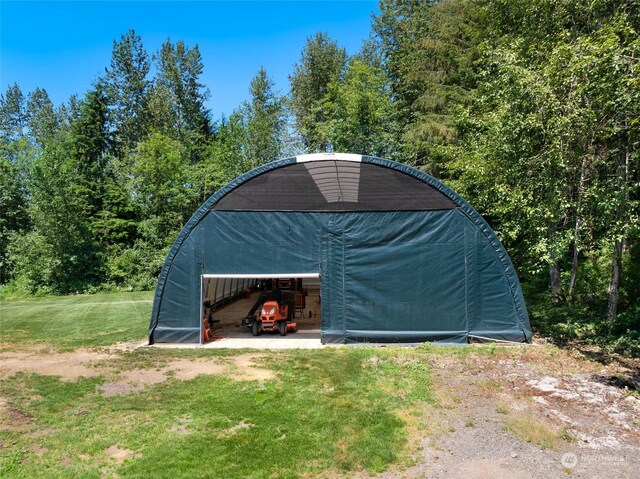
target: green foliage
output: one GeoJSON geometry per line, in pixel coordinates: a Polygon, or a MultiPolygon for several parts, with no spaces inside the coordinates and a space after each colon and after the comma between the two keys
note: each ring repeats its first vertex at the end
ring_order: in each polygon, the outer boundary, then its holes
{"type": "Polygon", "coordinates": [[[456,185],[491,221],[522,271],[530,275],[541,274],[548,268],[552,274],[551,288],[556,301],[576,296],[576,282],[589,285],[591,295],[601,296],[607,289],[610,294],[609,318],[615,314],[619,291],[638,290],[635,284],[621,285],[618,265],[625,244],[636,241],[638,198],[637,165],[640,156],[636,118],[640,110],[636,85],[638,76],[637,42],[638,10],[620,5],[613,9],[601,8],[604,2],[596,2],[589,8],[584,2],[539,2],[488,2],[486,18],[490,39],[483,44],[478,87],[472,103],[462,109],[459,127],[464,136],[455,160],[447,165],[456,185]],[[609,272],[599,268],[600,276],[584,278],[584,271],[595,268],[606,249],[609,272]],[[570,272],[568,289],[558,273],[563,270],[570,272]],[[582,269],[580,262],[592,263],[582,269]],[[550,28],[554,33],[540,35],[550,28]]]}
{"type": "Polygon", "coordinates": [[[108,117],[108,99],[102,86],[99,82],[95,87],[86,94],[85,99],[79,102],[77,113],[71,127],[72,153],[78,164],[78,168],[85,180],[87,188],[97,194],[93,201],[97,209],[101,205],[103,192],[99,190],[105,180],[107,164],[109,160],[108,151],[109,144],[108,117]]]}
{"type": "Polygon", "coordinates": [[[0,157],[0,284],[7,282],[12,268],[8,256],[7,252],[10,242],[10,236],[17,234],[27,229],[29,225],[29,218],[27,210],[26,197],[24,190],[21,188],[19,171],[17,167],[5,157],[0,157]]]}
{"type": "Polygon", "coordinates": [[[244,161],[243,143],[246,136],[246,127],[241,111],[235,111],[228,119],[222,118],[216,129],[216,141],[210,143],[205,150],[203,160],[194,167],[201,190],[201,200],[203,201],[221,187],[244,172],[248,171],[244,161]]]}
{"type": "Polygon", "coordinates": [[[25,99],[20,87],[15,83],[8,87],[6,93],[0,96],[0,137],[2,141],[3,149],[12,143],[19,141],[24,134],[24,128],[26,125],[25,99]]]}
{"type": "Polygon", "coordinates": [[[8,261],[12,265],[14,281],[13,286],[14,291],[30,294],[41,294],[53,292],[56,284],[56,272],[60,267],[60,260],[55,255],[54,247],[45,236],[36,231],[30,231],[23,234],[12,236],[8,251],[8,261]]]}
{"type": "MultiPolygon", "coordinates": [[[[155,78],[150,78],[151,60],[138,35],[130,30],[114,43],[110,66],[81,100],[74,96],[68,104],[55,108],[44,89],[37,89],[25,98],[18,85],[12,85],[0,99],[0,152],[2,156],[2,203],[0,250],[0,283],[12,282],[5,290],[30,293],[83,291],[103,287],[151,288],[155,283],[164,254],[198,203],[229,179],[235,167],[234,159],[222,153],[225,148],[216,148],[208,112],[204,106],[208,94],[199,80],[203,66],[198,48],[167,40],[154,58],[156,66],[155,78]]],[[[245,149],[245,136],[240,139],[238,148],[245,149]]]]}
{"type": "Polygon", "coordinates": [[[355,60],[350,63],[344,76],[331,82],[327,87],[328,91],[323,100],[323,109],[329,119],[323,124],[319,125],[319,129],[335,151],[346,151],[384,157],[394,143],[390,133],[392,121],[392,108],[383,70],[379,65],[371,65],[359,60],[355,60]]]}
{"type": "Polygon", "coordinates": [[[284,98],[274,91],[273,81],[267,74],[265,69],[261,68],[251,82],[249,90],[252,99],[246,102],[228,118],[222,118],[219,124],[214,127],[215,141],[210,142],[204,151],[202,160],[192,167],[194,182],[200,191],[199,198],[203,201],[219,188],[238,176],[256,167],[281,157],[286,140],[287,114],[284,98]]]}
{"type": "Polygon", "coordinates": [[[456,143],[459,133],[456,127],[456,119],[459,107],[468,103],[476,86],[478,49],[484,33],[482,10],[474,0],[452,0],[441,2],[421,2],[413,0],[382,0],[380,4],[380,13],[374,20],[373,27],[381,42],[380,47],[385,61],[384,66],[389,77],[397,123],[396,134],[402,136],[403,142],[397,154],[398,159],[412,163],[436,175],[442,174],[441,165],[452,157],[445,146],[456,143]]]}
{"type": "Polygon", "coordinates": [[[174,105],[176,100],[171,91],[163,83],[156,83],[151,89],[148,98],[146,113],[148,127],[150,131],[154,131],[169,135],[176,135],[175,130],[179,122],[177,110],[174,105]]]}
{"type": "Polygon", "coordinates": [[[198,45],[190,48],[182,40],[174,44],[167,38],[156,57],[158,72],[158,85],[173,97],[171,103],[173,110],[172,117],[178,122],[174,125],[180,138],[195,139],[199,136],[209,135],[210,129],[208,114],[204,104],[209,94],[199,79],[204,67],[198,45]]]}
{"type": "Polygon", "coordinates": [[[44,89],[37,88],[29,95],[26,107],[26,118],[31,136],[37,144],[42,145],[53,138],[59,128],[59,124],[57,116],[54,110],[54,106],[47,93],[44,89]]]}
{"type": "Polygon", "coordinates": [[[606,298],[582,298],[579,302],[555,304],[549,302],[547,295],[533,292],[526,295],[532,326],[540,333],[550,338],[556,343],[562,346],[570,346],[577,343],[584,343],[597,346],[609,351],[640,358],[640,310],[637,305],[618,315],[612,321],[603,321],[607,306],[606,298]]]}
{"type": "Polygon", "coordinates": [[[102,209],[93,216],[90,227],[95,238],[102,250],[110,250],[125,245],[130,245],[135,240],[138,221],[134,205],[125,184],[125,179],[118,177],[114,170],[107,170],[108,175],[101,187],[103,193],[102,200],[102,209]]]}
{"type": "Polygon", "coordinates": [[[140,36],[131,29],[118,40],[113,42],[112,58],[104,79],[106,91],[109,101],[110,129],[114,131],[112,151],[117,157],[121,158],[128,154],[145,135],[145,120],[144,113],[146,108],[148,91],[151,83],[147,77],[151,66],[149,56],[144,47],[140,36]]]}
{"type": "Polygon", "coordinates": [[[329,145],[319,128],[329,119],[323,103],[330,84],[338,79],[343,71],[346,60],[346,51],[330,39],[326,33],[317,33],[314,37],[308,38],[300,60],[294,67],[294,73],[290,76],[291,88],[291,107],[295,117],[296,127],[302,138],[308,152],[326,151],[329,145]]]}
{"type": "Polygon", "coordinates": [[[604,331],[603,338],[599,341],[606,344],[609,339],[614,351],[631,356],[640,357],[640,306],[637,305],[619,314],[609,322],[604,323],[600,323],[604,331]]]}
{"type": "Polygon", "coordinates": [[[153,244],[146,243],[143,241],[138,241],[131,247],[120,248],[112,250],[106,259],[107,278],[108,284],[115,285],[131,290],[144,291],[150,290],[154,288],[162,266],[169,249],[168,247],[158,247],[153,244]]]}
{"type": "Polygon", "coordinates": [[[284,110],[284,99],[275,93],[273,80],[269,78],[265,69],[261,68],[251,82],[250,87],[251,101],[245,103],[242,110],[246,127],[244,140],[242,145],[245,157],[241,169],[247,171],[258,166],[280,158],[282,137],[285,125],[284,110]]]}
{"type": "MultiPolygon", "coordinates": [[[[47,287],[56,292],[71,292],[81,290],[99,279],[100,264],[87,219],[90,211],[89,192],[84,185],[82,176],[78,170],[78,165],[68,154],[70,147],[68,136],[63,134],[59,138],[47,144],[39,157],[32,161],[30,188],[31,193],[30,214],[33,222],[34,234],[32,238],[39,246],[32,254],[48,256],[33,257],[33,262],[22,260],[16,257],[13,262],[16,266],[16,276],[28,277],[37,282],[37,286],[47,287]],[[38,269],[38,262],[46,264],[47,276],[38,279],[30,269],[38,269]]],[[[18,245],[19,251],[24,251],[24,245],[18,245]]]]}
{"type": "Polygon", "coordinates": [[[131,194],[144,219],[139,225],[139,229],[144,239],[157,242],[156,246],[162,246],[166,239],[177,233],[191,213],[191,196],[193,192],[189,184],[189,171],[184,149],[180,142],[160,133],[153,133],[149,138],[139,144],[131,159],[131,177],[130,182],[131,194]]]}

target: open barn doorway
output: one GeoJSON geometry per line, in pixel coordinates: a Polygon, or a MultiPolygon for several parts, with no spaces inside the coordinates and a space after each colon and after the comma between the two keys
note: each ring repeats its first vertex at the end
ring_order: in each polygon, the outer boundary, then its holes
{"type": "Polygon", "coordinates": [[[200,343],[212,348],[261,347],[275,348],[308,347],[320,343],[321,323],[320,292],[321,281],[319,273],[262,273],[258,274],[201,274],[201,289],[200,316],[202,323],[200,343]]]}

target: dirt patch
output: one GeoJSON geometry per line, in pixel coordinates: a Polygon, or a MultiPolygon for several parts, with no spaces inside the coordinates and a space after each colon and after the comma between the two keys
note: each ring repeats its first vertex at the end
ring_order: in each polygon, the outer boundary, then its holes
{"type": "Polygon", "coordinates": [[[97,385],[97,389],[102,392],[103,397],[110,397],[118,395],[125,395],[133,393],[141,390],[143,386],[136,385],[123,381],[118,381],[114,382],[108,382],[98,386],[97,385]]]}
{"type": "Polygon", "coordinates": [[[267,380],[274,379],[276,376],[274,371],[261,367],[257,366],[257,362],[266,356],[247,353],[233,358],[236,371],[234,373],[233,380],[267,380]]]}
{"type": "Polygon", "coordinates": [[[133,393],[142,390],[144,387],[161,383],[167,380],[166,368],[161,369],[141,369],[126,371],[119,373],[116,380],[111,382],[107,382],[101,385],[97,386],[97,389],[102,391],[103,397],[109,397],[117,395],[124,395],[133,393]]]}
{"type": "Polygon", "coordinates": [[[234,380],[263,380],[275,378],[275,373],[270,370],[257,367],[254,361],[261,357],[249,354],[239,356],[227,358],[195,359],[178,359],[170,360],[164,367],[153,369],[149,368],[126,371],[118,374],[116,380],[97,386],[104,396],[109,396],[129,394],[142,390],[144,387],[161,383],[172,377],[184,381],[193,379],[201,375],[225,375],[234,380]]]}
{"type": "Polygon", "coordinates": [[[57,432],[55,429],[49,428],[45,428],[43,429],[37,430],[24,435],[28,438],[31,439],[40,439],[48,436],[57,432]]]}
{"type": "Polygon", "coordinates": [[[73,352],[63,353],[44,353],[40,351],[24,351],[0,352],[0,380],[4,380],[18,373],[35,373],[50,376],[58,376],[63,381],[73,381],[81,377],[93,377],[101,375],[104,371],[99,367],[97,367],[98,363],[110,357],[108,353],[81,349],[73,352]]]}
{"type": "Polygon", "coordinates": [[[260,367],[255,363],[263,356],[250,354],[246,354],[224,358],[170,359],[158,368],[144,368],[119,372],[114,361],[122,354],[130,354],[140,343],[136,341],[119,344],[103,350],[92,350],[80,349],[73,352],[53,352],[48,349],[28,348],[18,351],[0,351],[0,380],[7,379],[19,373],[33,373],[58,377],[63,381],[73,381],[83,377],[106,376],[109,380],[96,388],[106,397],[134,393],[146,387],[164,382],[170,378],[186,381],[201,375],[226,375],[235,380],[266,380],[275,378],[275,373],[268,369],[260,367]]]}
{"type": "Polygon", "coordinates": [[[34,443],[30,443],[26,448],[29,452],[33,453],[34,455],[38,457],[42,457],[47,451],[47,449],[39,445],[34,443]]]}
{"type": "Polygon", "coordinates": [[[492,460],[484,459],[467,461],[452,471],[450,477],[463,477],[466,479],[484,479],[488,478],[497,479],[527,479],[531,477],[530,472],[515,467],[510,462],[510,458],[502,458],[497,460],[492,460]]]}
{"type": "Polygon", "coordinates": [[[167,372],[171,371],[177,379],[184,380],[190,380],[200,375],[219,375],[224,373],[228,369],[228,365],[224,362],[209,360],[197,360],[179,359],[173,361],[165,368],[167,372]]]}
{"type": "Polygon", "coordinates": [[[11,431],[23,431],[30,428],[33,418],[30,414],[10,405],[4,398],[0,396],[0,430],[11,431]]]}
{"type": "Polygon", "coordinates": [[[133,384],[137,384],[143,387],[158,384],[164,382],[167,378],[166,374],[169,368],[162,368],[160,369],[144,369],[125,371],[119,374],[122,380],[133,384]]]}
{"type": "Polygon", "coordinates": [[[49,352],[55,352],[55,348],[51,347],[50,345],[40,344],[34,344],[24,343],[18,344],[10,342],[4,342],[0,341],[0,353],[5,352],[27,352],[38,353],[43,354],[49,352]]]}
{"type": "Polygon", "coordinates": [[[149,343],[143,339],[139,339],[137,340],[133,340],[114,344],[106,348],[109,351],[134,351],[136,348],[147,345],[149,343]]]}
{"type": "Polygon", "coordinates": [[[125,460],[136,457],[140,455],[129,449],[121,449],[116,445],[112,445],[104,451],[106,457],[111,460],[115,462],[117,465],[121,465],[125,460]]]}

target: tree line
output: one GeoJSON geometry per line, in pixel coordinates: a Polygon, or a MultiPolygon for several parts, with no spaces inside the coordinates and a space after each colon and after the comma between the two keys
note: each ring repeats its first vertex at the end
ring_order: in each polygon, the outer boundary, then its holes
{"type": "Polygon", "coordinates": [[[214,119],[206,107],[209,92],[201,80],[204,65],[198,46],[169,39],[152,55],[144,47],[141,37],[131,29],[114,42],[110,63],[85,93],[56,106],[42,87],[25,95],[15,83],[0,97],[0,282],[4,291],[63,293],[117,288],[152,289],[163,259],[179,230],[202,201],[232,178],[272,159],[308,152],[343,151],[380,156],[413,165],[453,186],[489,221],[508,250],[525,285],[528,298],[543,297],[551,305],[587,305],[588,313],[613,321],[628,334],[640,325],[640,177],[640,5],[632,0],[381,0],[368,38],[353,56],[323,32],[309,37],[290,75],[290,92],[281,94],[264,68],[259,68],[249,87],[250,98],[227,117],[214,119]]]}

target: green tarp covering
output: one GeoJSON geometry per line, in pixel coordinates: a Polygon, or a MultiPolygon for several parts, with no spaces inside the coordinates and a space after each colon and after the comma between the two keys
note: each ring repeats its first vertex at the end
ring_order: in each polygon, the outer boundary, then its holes
{"type": "Polygon", "coordinates": [[[375,343],[436,341],[458,343],[487,339],[526,342],[532,340],[529,321],[518,279],[507,253],[482,217],[454,192],[423,172],[385,159],[334,154],[291,158],[270,163],[239,177],[216,193],[198,210],[180,234],[168,256],[159,279],[149,331],[149,342],[198,342],[200,338],[201,274],[256,274],[319,273],[321,278],[321,340],[326,343],[370,342],[375,343]],[[403,209],[405,193],[409,207],[403,209]]]}

